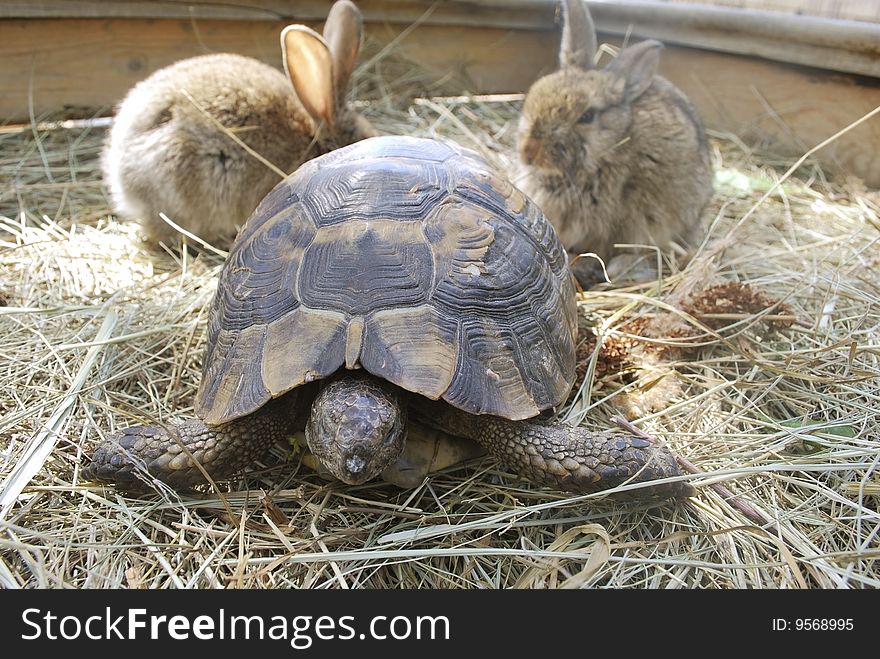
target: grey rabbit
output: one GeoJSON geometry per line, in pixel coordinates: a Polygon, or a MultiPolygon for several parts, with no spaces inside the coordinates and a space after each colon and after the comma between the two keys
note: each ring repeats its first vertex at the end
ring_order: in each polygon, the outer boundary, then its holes
{"type": "MultiPolygon", "coordinates": [[[[601,69],[594,66],[597,40],[592,19],[584,0],[563,0],[563,30],[557,70],[535,81],[526,95],[519,125],[518,141],[519,169],[516,184],[539,205],[553,225],[567,250],[574,253],[594,252],[607,262],[615,255],[614,243],[650,244],[664,247],[671,241],[692,239],[702,212],[712,194],[713,174],[706,132],[694,107],[680,90],[656,73],[662,44],[652,39],[624,48],[610,64],[601,69]]],[[[572,267],[584,289],[597,282],[596,259],[578,259],[572,267]]]]}
{"type": "Polygon", "coordinates": [[[158,216],[161,211],[183,228],[215,246],[227,246],[262,198],[281,180],[279,174],[239,145],[217,125],[217,121],[268,161],[288,174],[303,161],[378,133],[346,100],[349,82],[362,42],[362,16],[350,0],[340,0],[331,7],[321,36],[302,24],[286,27],[280,36],[285,73],[258,60],[234,54],[211,54],[182,60],[160,70],[134,86],[120,104],[102,155],[102,170],[118,215],[141,222],[148,241],[173,243],[180,235],[158,216]]]}

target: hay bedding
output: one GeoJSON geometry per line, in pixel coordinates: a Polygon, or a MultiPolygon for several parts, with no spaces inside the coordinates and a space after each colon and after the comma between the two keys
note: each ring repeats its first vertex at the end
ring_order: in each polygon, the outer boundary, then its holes
{"type": "MultiPolygon", "coordinates": [[[[880,402],[879,196],[853,181],[829,182],[809,161],[777,186],[788,164],[757,160],[729,136],[714,136],[717,194],[705,220],[710,236],[692,261],[671,260],[661,282],[604,289],[582,299],[581,383],[564,414],[570,419],[603,428],[623,413],[706,473],[691,477],[700,494],[685,503],[649,507],[532,489],[485,458],[435,476],[411,492],[374,482],[354,488],[326,482],[301,466],[298,451],[278,445],[263,463],[219,491],[184,497],[158,485],[154,495],[137,499],[79,479],[80,459],[96,440],[119,426],[191,413],[205,341],[205,316],[223,258],[210,253],[151,253],[138,244],[136,227],[114,220],[101,186],[97,159],[104,127],[77,125],[0,133],[0,428],[0,583],[5,587],[196,587],[315,588],[392,587],[871,588],[878,586],[878,406],[880,402]],[[711,485],[722,484],[739,498],[731,503],[711,485]]],[[[405,103],[397,90],[374,84],[375,100],[362,108],[384,131],[455,138],[509,171],[519,99],[421,98],[405,103]]]]}

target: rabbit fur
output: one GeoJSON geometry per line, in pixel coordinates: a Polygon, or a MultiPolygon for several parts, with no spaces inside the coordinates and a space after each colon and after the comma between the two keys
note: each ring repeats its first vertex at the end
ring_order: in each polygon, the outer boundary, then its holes
{"type": "Polygon", "coordinates": [[[123,218],[140,221],[148,242],[173,244],[180,234],[158,216],[161,211],[185,230],[214,245],[227,247],[261,199],[282,179],[278,173],[242,148],[218,123],[275,166],[288,174],[305,160],[378,133],[346,100],[348,84],[362,41],[362,17],[350,0],[339,0],[331,9],[321,36],[304,26],[287,26],[281,37],[285,73],[256,59],[233,54],[210,54],[182,60],[158,71],[133,87],[119,106],[102,155],[102,168],[115,210],[123,218]]]}
{"type": "MultiPolygon", "coordinates": [[[[519,170],[516,179],[518,186],[538,204],[555,228],[566,249],[575,254],[593,252],[606,262],[615,255],[615,243],[647,244],[665,247],[671,241],[693,239],[703,210],[712,195],[713,174],[707,138],[700,117],[686,96],[666,79],[656,74],[662,44],[650,39],[623,49],[612,63],[601,69],[595,68],[596,36],[589,10],[583,0],[563,0],[563,29],[558,70],[537,80],[526,95],[518,129],[519,170]]],[[[584,277],[574,268],[581,283],[596,275],[588,270],[584,277]]]]}

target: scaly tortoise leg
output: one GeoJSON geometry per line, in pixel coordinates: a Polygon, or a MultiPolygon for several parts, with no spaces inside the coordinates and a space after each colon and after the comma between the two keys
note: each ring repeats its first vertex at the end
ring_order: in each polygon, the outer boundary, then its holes
{"type": "Polygon", "coordinates": [[[115,484],[122,489],[140,489],[144,486],[137,473],[140,469],[175,489],[188,489],[207,482],[195,461],[215,480],[224,479],[244,469],[267,452],[274,442],[284,440],[292,434],[294,429],[292,408],[296,397],[290,393],[283,397],[272,401],[256,412],[221,426],[209,427],[199,419],[190,419],[170,427],[138,425],[116,432],[100,444],[92,454],[91,463],[83,471],[83,478],[115,484]]]}
{"type": "MultiPolygon", "coordinates": [[[[431,405],[430,414],[423,416],[434,425],[450,433],[469,438],[481,443],[496,460],[522,476],[536,483],[565,491],[586,494],[613,488],[626,483],[642,483],[684,475],[675,456],[666,449],[634,435],[618,431],[594,432],[584,428],[557,423],[543,423],[532,421],[512,421],[489,415],[472,415],[448,406],[431,405]]],[[[640,499],[653,499],[683,497],[693,495],[693,487],[684,480],[641,488],[622,496],[640,499]]]]}

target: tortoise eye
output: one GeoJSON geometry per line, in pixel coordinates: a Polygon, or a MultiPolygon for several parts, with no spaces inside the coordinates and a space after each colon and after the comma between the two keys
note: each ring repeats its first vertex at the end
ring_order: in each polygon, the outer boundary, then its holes
{"type": "Polygon", "coordinates": [[[595,112],[594,108],[588,108],[578,119],[577,123],[582,124],[589,124],[594,120],[595,116],[595,112]]]}

